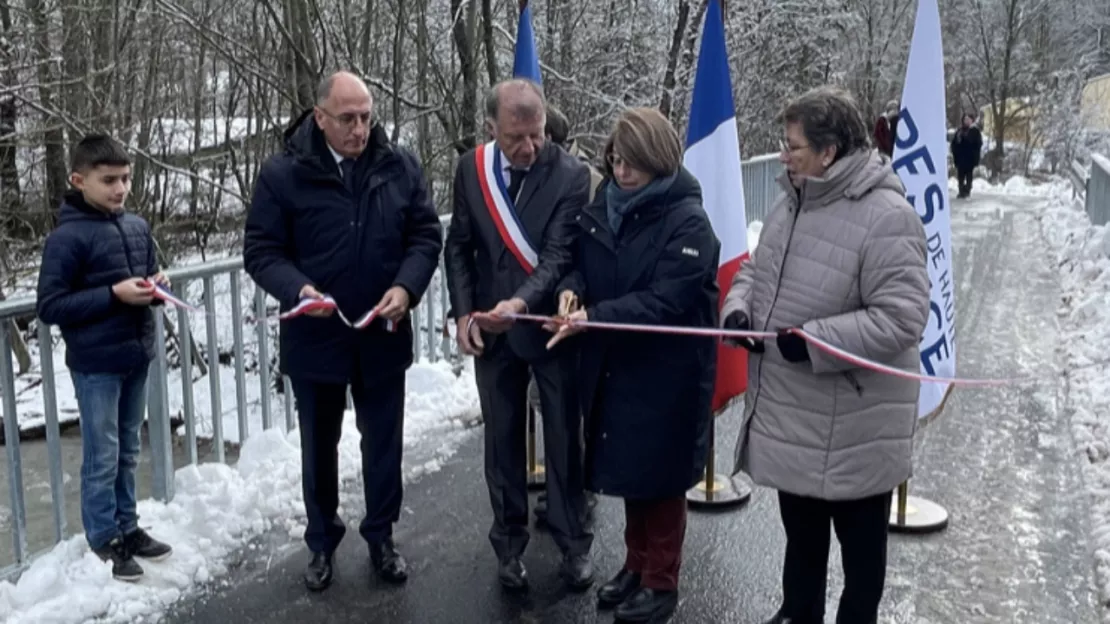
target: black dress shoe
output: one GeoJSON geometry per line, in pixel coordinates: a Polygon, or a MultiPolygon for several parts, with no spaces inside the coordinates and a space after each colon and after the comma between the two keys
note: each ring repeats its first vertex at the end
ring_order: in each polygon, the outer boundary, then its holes
{"type": "Polygon", "coordinates": [[[333,552],[315,552],[311,560],[304,573],[304,581],[307,588],[312,591],[320,591],[328,587],[331,583],[333,579],[333,566],[332,562],[333,556],[333,552]]]}
{"type": "Polygon", "coordinates": [[[598,608],[603,609],[611,609],[625,601],[640,587],[641,575],[622,568],[620,572],[612,579],[600,588],[598,592],[598,608]]]}
{"type": "Polygon", "coordinates": [[[642,587],[636,591],[616,608],[615,615],[617,620],[628,622],[661,622],[666,620],[676,608],[678,600],[678,594],[676,590],[668,591],[655,590],[642,587]]]}
{"type": "Polygon", "coordinates": [[[370,546],[371,561],[376,573],[384,580],[393,583],[404,583],[407,579],[407,562],[397,550],[391,538],[387,538],[383,541],[370,546]]]}
{"type": "Polygon", "coordinates": [[[498,576],[500,584],[509,590],[522,590],[527,588],[528,584],[527,572],[521,560],[517,557],[510,557],[501,561],[499,565],[498,576]]]}
{"type": "Polygon", "coordinates": [[[590,559],[587,555],[569,555],[564,557],[561,565],[560,572],[563,579],[572,590],[579,591],[583,591],[587,589],[592,585],[594,573],[590,559]]]}

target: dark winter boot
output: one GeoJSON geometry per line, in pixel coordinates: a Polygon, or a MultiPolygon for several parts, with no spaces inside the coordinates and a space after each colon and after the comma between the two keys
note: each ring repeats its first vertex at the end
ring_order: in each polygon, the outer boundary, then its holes
{"type": "Polygon", "coordinates": [[[113,577],[118,580],[132,582],[139,580],[144,574],[142,567],[136,562],[127,548],[122,538],[116,537],[104,547],[92,550],[102,561],[111,561],[113,577]]]}

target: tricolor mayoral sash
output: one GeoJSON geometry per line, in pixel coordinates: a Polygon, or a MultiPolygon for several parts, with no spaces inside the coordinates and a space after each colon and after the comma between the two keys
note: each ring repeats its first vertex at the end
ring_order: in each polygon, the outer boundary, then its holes
{"type": "Polygon", "coordinates": [[[475,160],[479,186],[482,193],[485,206],[504,244],[517,260],[527,274],[532,274],[538,263],[538,254],[525,232],[516,212],[513,200],[509,195],[502,175],[501,152],[493,141],[476,147],[475,160]]]}

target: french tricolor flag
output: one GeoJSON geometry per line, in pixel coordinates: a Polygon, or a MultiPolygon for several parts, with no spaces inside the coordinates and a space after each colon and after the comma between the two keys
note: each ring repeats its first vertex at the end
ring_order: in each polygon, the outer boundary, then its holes
{"type": "MultiPolygon", "coordinates": [[[[718,276],[721,306],[739,266],[748,256],[747,233],[738,132],[734,109],[722,11],[719,0],[710,0],[706,12],[693,92],[684,158],[684,165],[698,180],[701,187],[704,207],[721,246],[718,276]]],[[[712,410],[718,411],[732,399],[745,391],[747,382],[747,351],[729,346],[718,345],[718,364],[712,410]]]]}

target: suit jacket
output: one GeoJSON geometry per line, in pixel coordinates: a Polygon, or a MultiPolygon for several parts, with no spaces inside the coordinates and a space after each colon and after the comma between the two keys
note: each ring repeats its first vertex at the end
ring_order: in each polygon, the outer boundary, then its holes
{"type": "MultiPolygon", "coordinates": [[[[540,260],[530,276],[505,244],[487,206],[479,182],[474,148],[462,155],[456,165],[453,212],[445,243],[445,260],[450,298],[455,318],[461,318],[475,311],[487,311],[503,300],[518,297],[525,301],[531,314],[551,314],[555,312],[557,299],[556,286],[569,271],[573,261],[571,251],[575,219],[587,202],[591,186],[589,168],[552,142],[547,142],[525,177],[515,208],[522,228],[534,246],[540,260]]],[[[536,324],[518,323],[504,335],[497,337],[484,336],[487,354],[507,344],[518,357],[531,361],[543,358],[550,335],[536,324]]]]}

